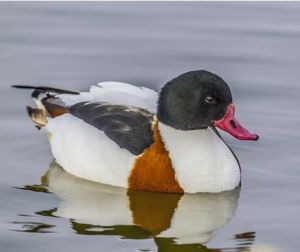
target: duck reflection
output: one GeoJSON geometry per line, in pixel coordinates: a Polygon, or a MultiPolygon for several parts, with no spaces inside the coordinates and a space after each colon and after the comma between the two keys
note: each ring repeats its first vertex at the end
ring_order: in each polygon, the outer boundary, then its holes
{"type": "MultiPolygon", "coordinates": [[[[237,206],[240,189],[214,194],[203,193],[195,194],[172,194],[135,191],[105,185],[84,180],[67,173],[56,163],[52,162],[48,171],[42,178],[42,186],[46,186],[49,192],[53,192],[62,200],[57,208],[36,212],[40,215],[61,217],[70,219],[72,229],[78,234],[93,235],[113,235],[128,239],[146,239],[153,238],[159,251],[224,251],[217,249],[209,249],[204,245],[213,238],[215,232],[222,227],[234,216],[237,206]]],[[[235,239],[240,241],[238,248],[232,251],[248,251],[243,249],[250,247],[255,237],[255,233],[237,234],[235,239]]]]}

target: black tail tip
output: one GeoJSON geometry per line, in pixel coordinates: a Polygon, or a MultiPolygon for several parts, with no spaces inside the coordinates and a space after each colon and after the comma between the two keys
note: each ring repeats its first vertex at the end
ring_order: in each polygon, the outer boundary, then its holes
{"type": "Polygon", "coordinates": [[[54,92],[52,93],[63,94],[72,94],[76,95],[80,94],[79,92],[75,91],[61,89],[52,87],[44,86],[40,86],[24,85],[20,85],[16,84],[18,85],[14,85],[10,86],[13,88],[22,89],[32,89],[37,90],[41,93],[54,92]]]}
{"type": "Polygon", "coordinates": [[[11,85],[12,88],[23,89],[35,89],[36,87],[35,86],[25,85],[11,85]]]}

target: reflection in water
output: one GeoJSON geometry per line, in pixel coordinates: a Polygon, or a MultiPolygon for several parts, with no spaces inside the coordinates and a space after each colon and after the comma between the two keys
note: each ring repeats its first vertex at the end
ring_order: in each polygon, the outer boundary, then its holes
{"type": "MultiPolygon", "coordinates": [[[[204,245],[213,238],[214,232],[221,228],[234,216],[237,206],[240,189],[216,194],[201,193],[195,194],[173,194],[133,191],[92,182],[81,179],[67,173],[53,161],[48,171],[42,178],[42,185],[37,186],[38,190],[28,186],[24,188],[36,191],[45,191],[54,192],[61,200],[60,205],[49,210],[35,212],[39,215],[68,218],[75,233],[87,235],[108,235],[119,236],[125,239],[153,239],[160,251],[248,251],[255,239],[255,233],[238,234],[234,238],[237,242],[237,246],[232,249],[209,249],[204,245]]],[[[45,232],[45,228],[51,232],[52,226],[40,223],[33,224],[25,223],[24,232],[45,232]]]]}
{"type": "Polygon", "coordinates": [[[18,222],[16,221],[11,223],[16,224],[23,226],[22,227],[22,229],[18,230],[19,229],[12,230],[15,231],[21,232],[36,233],[52,233],[52,231],[48,229],[50,229],[54,227],[54,225],[44,224],[46,223],[34,222],[18,222]]]}

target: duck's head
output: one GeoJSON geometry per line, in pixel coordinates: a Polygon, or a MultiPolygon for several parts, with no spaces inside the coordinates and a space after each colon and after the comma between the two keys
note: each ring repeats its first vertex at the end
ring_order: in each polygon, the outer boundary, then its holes
{"type": "Polygon", "coordinates": [[[232,102],[232,97],[230,89],[227,83],[220,77],[214,74],[204,70],[198,70],[185,73],[168,82],[162,89],[159,96],[157,116],[159,121],[167,125],[180,130],[187,130],[204,129],[208,127],[217,127],[227,132],[233,136],[241,140],[257,140],[258,136],[249,132],[249,131],[240,125],[240,124],[234,116],[235,108],[232,102]]]}

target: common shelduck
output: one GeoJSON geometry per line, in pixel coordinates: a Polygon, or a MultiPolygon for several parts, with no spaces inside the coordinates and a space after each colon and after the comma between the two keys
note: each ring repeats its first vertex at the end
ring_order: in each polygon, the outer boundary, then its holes
{"type": "Polygon", "coordinates": [[[52,152],[56,162],[68,172],[82,178],[105,184],[139,190],[175,193],[218,192],[235,189],[240,183],[240,167],[237,158],[218,133],[216,127],[222,129],[240,140],[257,140],[258,136],[243,128],[234,116],[235,108],[232,102],[232,95],[229,87],[223,79],[215,74],[204,70],[198,70],[182,74],[165,84],[159,94],[150,89],[119,82],[103,82],[91,87],[89,92],[76,92],[40,86],[36,87],[17,85],[13,87],[34,89],[32,96],[38,108],[27,107],[28,114],[36,125],[48,133],[52,152]]]}

